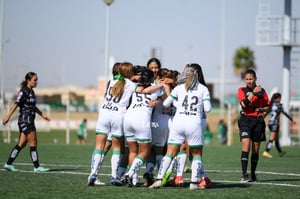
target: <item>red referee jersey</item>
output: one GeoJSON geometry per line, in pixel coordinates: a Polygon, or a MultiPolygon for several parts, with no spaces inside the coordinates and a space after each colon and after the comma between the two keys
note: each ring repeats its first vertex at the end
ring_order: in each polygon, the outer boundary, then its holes
{"type": "MultiPolygon", "coordinates": [[[[253,96],[252,101],[250,104],[246,105],[246,107],[242,107],[243,115],[248,116],[263,116],[263,114],[264,113],[255,111],[258,108],[262,108],[270,105],[270,102],[267,94],[263,88],[262,87],[262,91],[257,95],[253,96]]],[[[244,100],[245,100],[251,91],[253,90],[247,87],[240,87],[238,90],[238,101],[239,103],[244,100]]]]}

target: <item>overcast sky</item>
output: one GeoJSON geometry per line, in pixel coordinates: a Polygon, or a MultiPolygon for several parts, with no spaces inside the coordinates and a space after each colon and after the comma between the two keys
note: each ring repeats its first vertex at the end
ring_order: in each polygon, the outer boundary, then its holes
{"type": "MultiPolygon", "coordinates": [[[[282,83],[283,51],[281,47],[256,46],[255,41],[255,23],[259,8],[259,0],[225,0],[226,4],[225,8],[226,12],[222,15],[222,0],[115,0],[110,7],[110,54],[117,62],[129,61],[134,64],[145,65],[151,55],[151,49],[156,47],[157,57],[161,59],[163,67],[181,71],[186,63],[197,62],[203,67],[206,79],[215,79],[220,77],[221,49],[221,32],[225,33],[225,53],[226,78],[239,81],[239,76],[234,75],[232,65],[232,58],[236,49],[242,46],[249,46],[255,53],[257,68],[258,82],[269,91],[274,87],[278,87],[280,92],[282,83]],[[221,15],[225,17],[225,32],[221,28],[221,15]]],[[[4,75],[4,90],[14,92],[24,78],[25,73],[29,71],[37,72],[39,77],[39,88],[54,87],[71,84],[85,88],[89,86],[96,86],[98,77],[104,75],[104,59],[106,20],[106,6],[102,0],[4,0],[3,42],[1,80],[4,75]]],[[[271,15],[283,15],[284,0],[271,0],[271,15]]],[[[292,70],[296,71],[295,66],[300,68],[300,56],[298,47],[293,49],[292,58],[299,61],[292,61],[292,70]]],[[[292,13],[293,17],[300,17],[300,1],[292,0],[293,6],[292,13]]],[[[238,82],[237,84],[225,86],[226,94],[234,92],[243,82],[238,82]]],[[[293,72],[292,87],[300,84],[300,76],[293,72]]]]}

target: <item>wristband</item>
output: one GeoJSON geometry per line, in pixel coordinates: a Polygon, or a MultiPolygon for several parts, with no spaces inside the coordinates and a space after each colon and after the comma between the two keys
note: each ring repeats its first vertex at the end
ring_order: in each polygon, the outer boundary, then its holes
{"type": "Polygon", "coordinates": [[[250,100],[246,98],[247,99],[243,100],[243,103],[246,105],[248,105],[252,102],[250,100]]]}

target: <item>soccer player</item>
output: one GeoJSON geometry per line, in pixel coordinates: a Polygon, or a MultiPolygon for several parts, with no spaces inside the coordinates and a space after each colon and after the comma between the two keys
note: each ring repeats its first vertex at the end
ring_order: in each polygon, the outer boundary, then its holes
{"type": "MultiPolygon", "coordinates": [[[[163,179],[162,183],[165,185],[170,177],[170,176],[172,172],[176,165],[176,175],[171,181],[167,182],[172,185],[182,186],[184,182],[183,174],[184,170],[190,169],[186,166],[186,161],[188,156],[190,160],[192,160],[192,156],[190,154],[190,149],[188,143],[185,141],[183,145],[180,147],[180,151],[177,155],[172,161],[171,165],[167,171],[166,174],[163,179]]],[[[202,69],[200,65],[196,63],[190,63],[192,64],[188,64],[184,67],[184,71],[185,70],[190,67],[192,67],[198,74],[198,79],[201,84],[205,86],[207,86],[205,81],[204,76],[202,69]]],[[[202,189],[208,188],[211,184],[211,180],[207,177],[206,172],[203,165],[202,164],[201,171],[201,179],[199,183],[199,188],[202,189]]],[[[203,132],[205,132],[206,126],[207,125],[206,118],[206,114],[207,113],[203,112],[202,117],[201,127],[203,132]]],[[[184,83],[185,79],[186,78],[181,78],[179,82],[180,83],[184,83]]],[[[201,156],[202,158],[203,147],[202,145],[201,150],[201,156]]],[[[204,133],[202,134],[204,137],[204,133]]]]}
{"type": "Polygon", "coordinates": [[[84,144],[86,143],[87,131],[87,120],[85,117],[80,124],[77,130],[77,144],[84,144]]]}
{"type": "Polygon", "coordinates": [[[155,81],[159,70],[161,69],[161,63],[159,59],[155,58],[150,58],[147,63],[146,67],[151,70],[154,74],[154,81],[155,81]]]}
{"type": "Polygon", "coordinates": [[[155,81],[164,84],[163,92],[156,105],[153,110],[151,123],[152,139],[152,146],[151,151],[147,160],[146,167],[146,171],[143,176],[145,181],[144,186],[150,186],[154,182],[153,175],[153,171],[156,165],[157,169],[159,168],[161,160],[165,154],[166,145],[169,134],[169,128],[168,126],[169,122],[173,117],[177,108],[173,106],[167,108],[163,106],[163,101],[169,94],[171,90],[175,85],[178,72],[163,68],[158,71],[155,81]]]}
{"type": "Polygon", "coordinates": [[[167,152],[162,161],[157,177],[157,180],[148,188],[158,188],[162,186],[162,180],[172,160],[178,152],[180,147],[186,139],[188,143],[193,158],[192,163],[192,170],[190,188],[192,190],[199,189],[199,182],[201,175],[202,160],[201,153],[201,149],[203,145],[203,134],[201,126],[203,111],[208,112],[211,110],[210,95],[208,89],[203,85],[199,83],[197,71],[191,67],[187,67],[179,77],[178,81],[183,83],[177,85],[171,92],[163,104],[165,107],[169,107],[175,100],[176,108],[176,112],[170,130],[167,152]]]}
{"type": "Polygon", "coordinates": [[[133,93],[131,103],[125,114],[124,119],[124,131],[125,137],[127,141],[129,149],[129,163],[131,166],[125,177],[124,181],[128,183],[128,186],[134,186],[137,184],[132,181],[133,176],[138,174],[139,170],[144,163],[150,151],[152,138],[151,129],[151,117],[154,104],[151,105],[151,103],[155,103],[157,98],[159,97],[162,92],[161,88],[164,86],[160,84],[151,86],[151,84],[153,81],[154,73],[150,70],[145,67],[141,67],[140,71],[142,72],[141,78],[138,84],[138,90],[143,92],[137,92],[137,91],[133,93]]]}
{"type": "Polygon", "coordinates": [[[268,113],[269,114],[268,127],[270,131],[270,135],[269,140],[267,143],[265,151],[263,153],[263,157],[268,158],[272,158],[272,156],[270,153],[274,140],[275,142],[275,146],[278,152],[281,157],[285,155],[285,152],[281,150],[281,149],[278,137],[279,137],[280,121],[280,115],[281,113],[285,115],[291,122],[295,123],[290,115],[284,111],[283,106],[281,102],[281,94],[279,93],[274,93],[271,98],[270,106],[268,111],[266,112],[265,117],[268,113]]]}
{"type": "MultiPolygon", "coordinates": [[[[152,184],[154,182],[153,177],[153,171],[155,167],[156,160],[154,152],[154,149],[152,148],[148,157],[146,161],[146,170],[143,176],[143,177],[145,181],[144,186],[148,186],[152,184]]],[[[151,83],[155,85],[158,84],[157,77],[158,72],[161,70],[161,63],[159,59],[154,57],[152,58],[148,59],[146,67],[151,70],[154,74],[153,83],[151,83]]]]}
{"type": "Polygon", "coordinates": [[[38,82],[38,78],[37,74],[33,72],[30,72],[25,75],[25,80],[21,84],[21,88],[19,92],[15,103],[10,110],[8,114],[4,117],[2,121],[3,125],[7,124],[14,112],[19,107],[20,112],[18,120],[18,124],[20,133],[18,144],[13,148],[11,152],[8,160],[4,166],[4,169],[11,171],[18,171],[12,164],[17,157],[21,150],[26,146],[27,142],[29,142],[30,148],[30,154],[32,161],[34,165],[34,172],[44,172],[49,171],[49,169],[41,166],[40,167],[38,154],[37,149],[37,137],[35,123],[34,123],[36,112],[45,120],[50,121],[49,117],[40,111],[38,107],[36,107],[36,99],[35,94],[33,89],[37,86],[38,82]]]}
{"type": "Polygon", "coordinates": [[[116,185],[122,185],[119,178],[117,180],[117,170],[121,157],[121,148],[123,144],[123,118],[129,103],[132,94],[136,88],[136,84],[132,82],[129,78],[133,77],[133,65],[128,62],[122,62],[118,68],[118,74],[114,75],[107,88],[105,96],[104,102],[99,111],[98,119],[96,129],[96,141],[95,148],[92,155],[91,166],[91,171],[89,176],[87,186],[94,186],[105,155],[104,149],[108,134],[111,133],[112,137],[112,146],[113,150],[112,161],[112,171],[111,184],[116,185]]]}

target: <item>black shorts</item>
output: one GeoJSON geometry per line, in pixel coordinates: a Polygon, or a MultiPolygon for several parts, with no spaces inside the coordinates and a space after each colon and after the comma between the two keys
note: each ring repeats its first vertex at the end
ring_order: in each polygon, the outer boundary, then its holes
{"type": "Polygon", "coordinates": [[[279,131],[279,125],[277,124],[272,124],[268,125],[269,130],[272,132],[278,133],[279,131]]]}
{"type": "Polygon", "coordinates": [[[84,138],[84,136],[82,135],[77,134],[77,138],[80,140],[83,140],[84,138]]]}
{"type": "Polygon", "coordinates": [[[27,115],[23,115],[19,117],[18,123],[19,131],[24,133],[27,134],[30,132],[35,131],[36,131],[36,129],[34,121],[35,118],[27,115]]]}
{"type": "Polygon", "coordinates": [[[250,138],[251,141],[258,142],[266,141],[265,131],[266,125],[264,120],[263,117],[244,116],[242,115],[238,121],[238,125],[240,132],[240,140],[244,139],[245,138],[250,138]]]}

